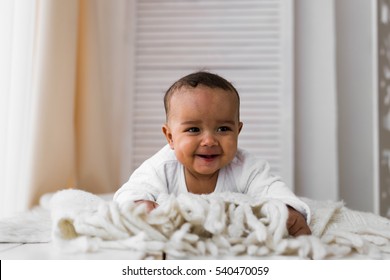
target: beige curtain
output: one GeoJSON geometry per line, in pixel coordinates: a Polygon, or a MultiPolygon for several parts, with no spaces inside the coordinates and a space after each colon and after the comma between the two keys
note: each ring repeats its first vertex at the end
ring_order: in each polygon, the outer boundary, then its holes
{"type": "MultiPolygon", "coordinates": [[[[126,91],[127,49],[129,44],[126,40],[128,29],[126,13],[127,1],[80,0],[55,1],[51,0],[37,0],[28,6],[33,24],[32,28],[23,27],[31,43],[23,48],[13,40],[10,44],[10,55],[17,55],[13,49],[19,48],[31,63],[27,69],[23,67],[23,78],[11,71],[8,79],[9,87],[1,89],[1,98],[9,105],[13,98],[13,88],[19,83],[29,81],[30,86],[18,91],[20,102],[13,100],[15,110],[2,113],[2,124],[0,128],[2,165],[3,171],[0,178],[1,208],[0,216],[6,216],[13,212],[22,211],[38,203],[42,194],[65,188],[79,188],[95,193],[114,192],[123,182],[124,177],[120,172],[120,167],[126,160],[126,155],[121,151],[126,150],[126,144],[123,140],[126,129],[126,115],[129,97],[126,91]],[[13,122],[12,114],[21,116],[17,122],[13,122]]],[[[20,36],[17,21],[22,3],[16,0],[12,7],[11,32],[13,36],[20,36]]],[[[11,57],[9,67],[13,68],[16,57],[11,57]]]]}

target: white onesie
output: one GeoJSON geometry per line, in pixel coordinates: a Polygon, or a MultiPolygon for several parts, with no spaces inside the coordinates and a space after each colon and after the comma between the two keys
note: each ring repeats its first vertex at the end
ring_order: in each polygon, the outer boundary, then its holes
{"type": "MultiPolygon", "coordinates": [[[[294,194],[279,177],[270,174],[270,166],[267,162],[252,155],[248,152],[239,148],[233,161],[219,171],[217,182],[214,192],[237,192],[250,195],[252,197],[268,197],[278,199],[294,208],[305,216],[308,224],[310,221],[310,208],[294,194]]],[[[150,200],[158,202],[159,194],[178,194],[188,192],[185,181],[183,165],[177,160],[174,152],[168,144],[154,155],[148,159],[131,175],[129,179],[114,195],[114,200],[121,204],[128,201],[143,200],[150,200]]]]}

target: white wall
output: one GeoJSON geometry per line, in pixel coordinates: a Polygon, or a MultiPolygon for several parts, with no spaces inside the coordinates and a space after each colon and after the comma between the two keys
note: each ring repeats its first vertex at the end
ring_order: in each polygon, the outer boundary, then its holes
{"type": "Polygon", "coordinates": [[[336,77],[334,25],[334,1],[296,0],[295,5],[295,57],[295,124],[296,128],[295,143],[295,189],[297,194],[315,199],[324,200],[329,199],[334,200],[338,199],[338,164],[337,157],[336,86],[336,77]]]}
{"type": "Polygon", "coordinates": [[[329,1],[325,0],[297,0],[295,8],[295,53],[296,57],[295,66],[296,141],[295,158],[295,183],[297,194],[316,199],[344,200],[348,207],[356,210],[378,212],[376,201],[378,197],[376,181],[375,160],[376,147],[374,122],[375,82],[375,35],[374,1],[358,0],[329,1]]]}
{"type": "Polygon", "coordinates": [[[377,207],[373,201],[378,198],[376,193],[375,172],[375,162],[376,154],[374,138],[378,128],[374,124],[374,104],[376,92],[375,87],[376,80],[374,71],[376,58],[374,54],[376,44],[373,39],[375,21],[373,17],[373,1],[361,0],[344,0],[342,1],[335,1],[337,30],[336,34],[337,48],[337,74],[338,78],[337,85],[338,108],[339,174],[340,197],[346,202],[347,206],[364,211],[378,211],[377,207]]]}

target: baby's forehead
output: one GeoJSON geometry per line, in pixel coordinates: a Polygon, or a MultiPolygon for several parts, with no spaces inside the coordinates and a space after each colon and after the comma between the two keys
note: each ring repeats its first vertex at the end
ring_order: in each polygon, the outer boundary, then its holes
{"type": "MultiPolygon", "coordinates": [[[[168,95],[165,96],[164,101],[166,113],[166,120],[168,121],[176,109],[187,107],[187,105],[194,105],[198,101],[192,98],[199,96],[200,100],[201,106],[207,106],[207,104],[212,104],[211,100],[207,100],[208,96],[212,97],[217,95],[218,99],[217,102],[224,105],[231,105],[236,108],[235,113],[239,121],[240,117],[240,99],[238,93],[232,90],[218,87],[211,87],[203,84],[199,84],[195,87],[188,85],[184,85],[171,89],[168,95]]],[[[191,109],[188,107],[189,111],[191,109]]]]}
{"type": "MultiPolygon", "coordinates": [[[[230,99],[225,99],[225,102],[228,102],[233,101],[239,103],[239,99],[236,93],[231,90],[224,89],[219,87],[211,87],[204,85],[201,84],[196,87],[186,86],[184,85],[181,87],[172,92],[171,97],[171,98],[175,96],[178,97],[182,97],[191,96],[196,97],[200,93],[206,94],[206,96],[214,97],[220,97],[221,93],[234,98],[230,99]]],[[[182,98],[178,98],[179,101],[182,98]]]]}

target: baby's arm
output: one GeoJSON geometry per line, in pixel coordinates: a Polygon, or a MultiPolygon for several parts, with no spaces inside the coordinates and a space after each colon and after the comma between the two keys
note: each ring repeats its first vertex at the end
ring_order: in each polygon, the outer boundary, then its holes
{"type": "Polygon", "coordinates": [[[310,218],[310,210],[307,204],[305,203],[296,196],[283,182],[278,180],[272,183],[266,188],[264,192],[264,196],[274,198],[284,202],[286,204],[288,211],[288,216],[286,225],[288,230],[288,232],[291,236],[310,235],[311,231],[308,225],[310,218]]]}
{"type": "Polygon", "coordinates": [[[270,174],[270,165],[265,161],[257,161],[250,164],[248,168],[244,169],[248,174],[247,176],[249,183],[243,192],[255,197],[267,197],[277,199],[285,203],[288,208],[287,228],[290,235],[297,236],[311,233],[308,223],[310,222],[310,209],[306,203],[299,199],[283,181],[281,181],[279,177],[270,174]]]}
{"type": "Polygon", "coordinates": [[[158,196],[162,193],[167,193],[167,189],[166,184],[159,174],[157,174],[156,170],[150,165],[146,162],[139,167],[130,177],[128,181],[115,193],[114,197],[114,201],[118,202],[119,204],[123,204],[132,201],[137,202],[148,201],[146,204],[153,209],[157,205],[156,201],[158,196]]]}
{"type": "Polygon", "coordinates": [[[144,204],[146,205],[146,209],[148,213],[152,211],[153,210],[158,207],[158,205],[155,201],[145,200],[138,200],[134,202],[137,204],[144,204]]]}
{"type": "Polygon", "coordinates": [[[305,235],[311,235],[311,231],[304,217],[301,213],[290,206],[286,206],[288,207],[288,212],[287,227],[289,234],[296,237],[296,236],[305,235]]]}

